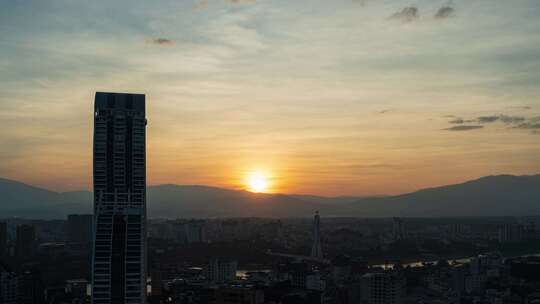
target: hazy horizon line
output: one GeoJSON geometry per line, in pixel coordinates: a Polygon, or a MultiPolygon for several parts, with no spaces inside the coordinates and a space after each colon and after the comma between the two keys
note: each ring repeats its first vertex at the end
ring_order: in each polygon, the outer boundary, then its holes
{"type": "MultiPolygon", "coordinates": [[[[447,184],[442,184],[437,186],[423,187],[411,191],[394,194],[383,194],[361,195],[336,195],[332,196],[303,193],[266,192],[253,192],[243,188],[239,188],[216,186],[205,184],[177,184],[171,183],[151,184],[147,185],[147,188],[151,187],[168,186],[195,187],[202,187],[233,191],[240,191],[261,195],[274,195],[297,196],[311,196],[323,198],[348,198],[346,197],[362,199],[365,198],[385,197],[398,196],[413,193],[424,190],[450,186],[464,184],[470,182],[479,180],[484,178],[493,177],[511,176],[514,177],[530,177],[540,175],[540,172],[532,174],[523,174],[519,175],[503,173],[499,174],[484,175],[470,179],[467,179],[460,182],[447,184]]],[[[79,192],[84,192],[93,193],[93,191],[83,189],[67,191],[56,191],[49,188],[22,181],[0,176],[0,179],[2,179],[23,184],[27,186],[44,190],[60,194],[79,192]]]]}

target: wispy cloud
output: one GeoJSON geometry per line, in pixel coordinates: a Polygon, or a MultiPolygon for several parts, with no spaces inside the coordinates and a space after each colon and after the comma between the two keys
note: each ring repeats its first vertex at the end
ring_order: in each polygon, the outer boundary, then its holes
{"type": "Polygon", "coordinates": [[[404,23],[409,23],[414,21],[418,19],[419,17],[419,11],[417,7],[412,6],[410,7],[406,7],[390,16],[390,19],[398,20],[404,23]]]}
{"type": "Polygon", "coordinates": [[[525,123],[520,124],[515,128],[526,129],[540,129],[540,122],[535,122],[537,123],[531,122],[527,122],[525,123]]]}
{"type": "MultiPolygon", "coordinates": [[[[443,130],[458,131],[464,131],[469,130],[478,129],[483,127],[483,125],[490,124],[498,122],[508,126],[513,129],[519,129],[536,130],[540,129],[540,117],[536,117],[528,118],[521,116],[500,114],[498,115],[492,115],[480,116],[474,119],[465,119],[458,117],[453,116],[456,118],[447,122],[450,124],[456,124],[461,126],[450,127],[443,130]],[[461,125],[465,123],[476,123],[479,125],[461,125]]],[[[450,115],[446,117],[453,117],[450,115]]]]}
{"type": "Polygon", "coordinates": [[[444,6],[440,8],[439,8],[436,13],[435,16],[436,19],[443,19],[451,17],[455,14],[455,9],[449,6],[444,6]]]}
{"type": "Polygon", "coordinates": [[[501,121],[508,124],[513,124],[522,122],[526,120],[526,118],[521,116],[516,116],[500,115],[499,117],[500,121],[501,121]]]}
{"type": "Polygon", "coordinates": [[[540,116],[538,117],[534,117],[529,119],[525,122],[522,122],[514,127],[520,129],[533,130],[534,133],[538,133],[538,132],[540,129],[540,116]]]}
{"type": "Polygon", "coordinates": [[[463,119],[459,118],[451,120],[448,122],[451,124],[463,124],[465,121],[463,119]]]}
{"type": "Polygon", "coordinates": [[[161,37],[157,37],[159,38],[155,38],[151,39],[151,43],[158,45],[168,46],[173,45],[174,45],[174,41],[170,39],[161,37]]]}
{"type": "Polygon", "coordinates": [[[459,125],[461,126],[456,126],[448,128],[443,129],[443,130],[452,131],[467,131],[479,129],[483,128],[483,126],[479,125],[459,125]]]}
{"type": "Polygon", "coordinates": [[[471,123],[475,121],[473,120],[467,120],[460,118],[456,118],[454,119],[449,121],[448,123],[453,124],[458,124],[471,123]]]}
{"type": "Polygon", "coordinates": [[[491,123],[497,121],[501,117],[492,115],[493,116],[481,116],[476,119],[478,122],[479,123],[485,124],[486,123],[491,123]]]}
{"type": "Polygon", "coordinates": [[[481,116],[476,119],[477,122],[483,124],[487,123],[491,123],[499,121],[504,123],[507,124],[513,124],[522,122],[526,120],[526,118],[522,116],[516,116],[500,114],[500,115],[481,116]]]}

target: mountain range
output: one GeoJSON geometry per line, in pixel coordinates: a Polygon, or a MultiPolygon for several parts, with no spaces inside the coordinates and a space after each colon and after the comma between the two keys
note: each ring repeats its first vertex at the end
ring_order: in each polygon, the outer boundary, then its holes
{"type": "MultiPolygon", "coordinates": [[[[246,191],[194,185],[167,185],[148,186],[148,214],[150,218],[211,217],[308,217],[318,210],[325,216],[368,217],[390,217],[394,216],[409,217],[482,216],[515,216],[540,215],[540,173],[539,175],[519,176],[508,175],[488,176],[458,184],[419,190],[414,192],[393,196],[360,198],[356,197],[328,197],[309,195],[252,193],[246,191]]],[[[63,219],[70,213],[92,213],[92,193],[87,191],[63,192],[55,192],[7,179],[0,178],[0,218],[15,217],[53,219],[63,219]]]]}

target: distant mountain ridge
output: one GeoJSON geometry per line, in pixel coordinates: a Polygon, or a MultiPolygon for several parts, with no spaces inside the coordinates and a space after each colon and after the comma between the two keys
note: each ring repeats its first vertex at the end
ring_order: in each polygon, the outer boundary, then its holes
{"type": "MultiPolygon", "coordinates": [[[[325,216],[372,217],[389,217],[393,216],[412,217],[477,216],[520,216],[540,214],[540,175],[516,176],[508,175],[488,176],[458,184],[425,189],[394,196],[358,198],[354,197],[326,197],[310,195],[253,193],[245,191],[193,185],[177,185],[167,184],[148,187],[148,213],[151,218],[204,217],[308,217],[318,210],[325,216]]],[[[92,192],[80,191],[59,193],[11,180],[0,178],[0,218],[15,217],[52,219],[65,218],[68,213],[92,213],[92,192]]]]}
{"type": "Polygon", "coordinates": [[[360,200],[349,207],[352,212],[361,210],[362,214],[354,213],[358,216],[389,216],[422,217],[467,216],[523,216],[540,214],[540,175],[520,176],[504,175],[488,176],[458,184],[444,186],[419,190],[414,192],[400,195],[364,200],[360,200]]]}

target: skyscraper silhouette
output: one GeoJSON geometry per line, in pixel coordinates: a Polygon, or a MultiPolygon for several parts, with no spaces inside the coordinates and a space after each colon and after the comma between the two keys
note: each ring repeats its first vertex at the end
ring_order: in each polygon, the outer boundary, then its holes
{"type": "Polygon", "coordinates": [[[141,94],[105,93],[97,92],[95,96],[94,127],[94,234],[92,278],[92,300],[94,304],[122,304],[126,303],[141,304],[146,302],[146,169],[145,96],[141,94]]]}
{"type": "Polygon", "coordinates": [[[313,230],[313,242],[311,254],[311,257],[321,259],[323,259],[323,255],[322,251],[320,235],[320,218],[319,213],[317,210],[316,213],[314,217],[313,230]]]}

